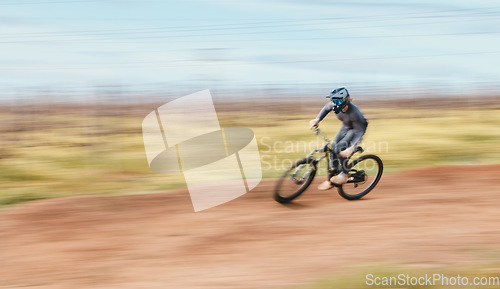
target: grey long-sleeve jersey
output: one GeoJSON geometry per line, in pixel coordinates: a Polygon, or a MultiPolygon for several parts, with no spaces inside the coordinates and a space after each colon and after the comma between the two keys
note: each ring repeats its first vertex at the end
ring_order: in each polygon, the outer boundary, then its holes
{"type": "MultiPolygon", "coordinates": [[[[334,139],[335,143],[340,141],[341,135],[345,135],[345,131],[352,130],[354,134],[349,146],[353,146],[359,144],[366,130],[368,123],[358,107],[351,103],[350,103],[347,111],[336,114],[337,118],[343,123],[341,128],[334,139]]],[[[317,117],[320,121],[324,119],[328,113],[329,113],[333,110],[334,106],[333,102],[328,102],[323,108],[320,112],[317,117]]]]}

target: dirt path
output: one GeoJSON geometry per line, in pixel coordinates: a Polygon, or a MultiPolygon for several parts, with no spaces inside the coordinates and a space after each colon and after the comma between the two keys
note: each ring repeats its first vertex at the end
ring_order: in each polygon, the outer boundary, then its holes
{"type": "Polygon", "coordinates": [[[482,261],[473,249],[482,248],[500,249],[500,165],[485,166],[462,166],[425,168],[384,176],[376,189],[361,201],[345,201],[335,191],[319,192],[314,187],[322,180],[316,180],[314,186],[293,204],[284,206],[273,201],[270,196],[274,180],[266,180],[254,191],[236,200],[206,211],[194,214],[187,190],[178,190],[162,194],[76,197],[29,202],[0,211],[0,287],[31,288],[148,288],[279,288],[311,281],[357,264],[392,262],[403,262],[407,264],[449,264],[482,261]]]}

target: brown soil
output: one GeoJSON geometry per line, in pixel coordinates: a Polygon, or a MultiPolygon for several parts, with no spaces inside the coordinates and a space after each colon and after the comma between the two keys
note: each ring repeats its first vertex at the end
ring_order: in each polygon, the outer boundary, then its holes
{"type": "Polygon", "coordinates": [[[278,288],[305,283],[361,264],[394,262],[411,266],[442,266],[483,262],[482,250],[500,250],[499,204],[500,196],[500,165],[484,166],[461,166],[424,168],[383,176],[379,186],[361,201],[346,201],[333,190],[322,192],[315,190],[320,178],[296,201],[286,206],[274,202],[271,197],[274,180],[263,180],[259,187],[241,198],[209,210],[194,213],[187,190],[183,189],[159,194],[73,197],[29,202],[0,211],[0,286],[20,288],[148,288],[278,288]]]}

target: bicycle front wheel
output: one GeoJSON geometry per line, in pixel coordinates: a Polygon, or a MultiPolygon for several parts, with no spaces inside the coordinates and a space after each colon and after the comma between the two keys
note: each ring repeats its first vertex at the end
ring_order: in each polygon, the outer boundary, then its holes
{"type": "Polygon", "coordinates": [[[311,183],[315,176],[317,170],[316,167],[316,161],[313,159],[305,158],[297,161],[289,168],[287,169],[279,179],[276,184],[274,192],[274,198],[277,202],[282,203],[287,203],[298,197],[298,196],[304,192],[311,183]]]}
{"type": "Polygon", "coordinates": [[[349,178],[347,183],[337,188],[339,194],[344,198],[350,200],[354,200],[359,199],[369,193],[377,184],[382,176],[383,168],[382,160],[377,155],[364,155],[353,161],[350,165],[349,178]]]}

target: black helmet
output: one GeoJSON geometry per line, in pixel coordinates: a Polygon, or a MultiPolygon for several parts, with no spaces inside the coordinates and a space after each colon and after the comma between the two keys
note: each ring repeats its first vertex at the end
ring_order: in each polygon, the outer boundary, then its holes
{"type": "Polygon", "coordinates": [[[331,100],[334,104],[334,111],[335,113],[339,113],[341,111],[348,105],[350,101],[350,97],[348,92],[346,88],[342,87],[334,90],[328,95],[327,94],[326,98],[330,98],[331,100]]]}

